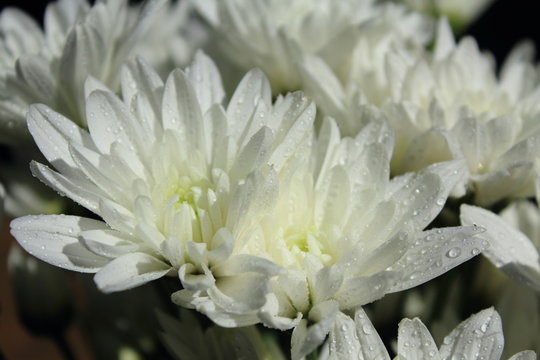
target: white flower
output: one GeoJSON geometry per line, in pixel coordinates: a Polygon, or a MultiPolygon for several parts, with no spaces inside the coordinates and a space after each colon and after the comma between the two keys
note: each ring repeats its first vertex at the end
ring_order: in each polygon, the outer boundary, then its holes
{"type": "MultiPolygon", "coordinates": [[[[377,299],[388,293],[403,290],[418,285],[435,277],[479,253],[482,248],[481,240],[468,238],[481,230],[476,227],[464,227],[423,230],[439,212],[464,165],[459,162],[438,164],[417,175],[411,174],[389,181],[389,162],[392,140],[389,129],[375,121],[355,138],[342,139],[333,120],[326,120],[310,152],[281,176],[277,205],[258,222],[258,226],[242,246],[242,252],[266,259],[286,270],[271,279],[271,292],[266,295],[266,303],[256,314],[266,326],[283,330],[295,327],[292,339],[292,358],[297,359],[308,354],[322,342],[339,311],[353,309],[377,299]]],[[[206,314],[223,327],[236,325],[226,315],[231,311],[208,298],[208,293],[195,289],[183,289],[173,295],[173,301],[184,306],[191,306],[206,314]]],[[[254,291],[239,287],[238,291],[254,291]]]]}
{"type": "Polygon", "coordinates": [[[260,71],[252,71],[243,79],[225,110],[220,104],[224,96],[219,74],[210,59],[200,53],[188,71],[173,70],[164,85],[156,73],[139,60],[122,70],[122,93],[124,102],[108,90],[95,90],[87,97],[86,106],[89,132],[80,128],[71,121],[43,105],[33,105],[29,113],[28,126],[39,148],[57,171],[35,162],[31,166],[34,174],[51,187],[98,215],[104,221],[68,215],[23,217],[12,221],[12,233],[27,251],[46,262],[71,270],[96,273],[95,280],[101,290],[108,292],[131,288],[169,274],[179,276],[184,289],[203,292],[216,306],[229,309],[222,317],[228,319],[230,326],[239,326],[259,321],[248,313],[264,303],[268,277],[279,273],[279,267],[264,259],[239,252],[257,220],[276,198],[280,173],[313,136],[314,105],[300,92],[280,97],[272,104],[269,84],[260,71]]]}
{"type": "Polygon", "coordinates": [[[207,0],[194,2],[214,30],[213,36],[216,48],[244,71],[253,67],[261,68],[270,79],[274,93],[303,89],[298,72],[297,62],[305,55],[315,55],[322,58],[336,72],[347,68],[352,54],[350,50],[364,33],[384,31],[392,33],[394,37],[406,41],[422,43],[430,37],[429,24],[416,13],[406,13],[404,8],[394,4],[381,5],[372,0],[344,0],[340,1],[324,0],[301,0],[292,2],[281,0],[223,0],[207,0]]]}
{"type": "Polygon", "coordinates": [[[48,6],[45,15],[45,28],[43,32],[32,19],[15,9],[7,9],[3,11],[0,21],[0,49],[8,49],[0,52],[0,124],[1,134],[0,141],[18,144],[21,139],[30,140],[24,119],[31,103],[44,103],[81,125],[87,124],[84,114],[84,82],[89,75],[117,91],[120,69],[143,33],[147,30],[159,8],[164,5],[165,0],[155,0],[147,2],[144,7],[140,7],[137,19],[128,13],[127,1],[121,0],[99,1],[90,8],[85,0],[62,0],[48,6]]]}
{"type": "Polygon", "coordinates": [[[532,51],[527,45],[520,46],[511,54],[497,78],[491,57],[481,53],[473,39],[465,38],[456,45],[447,22],[440,21],[434,52],[411,50],[403,46],[390,48],[377,62],[382,69],[374,87],[365,74],[371,71],[363,62],[351,63],[350,76],[343,82],[322,62],[307,58],[302,73],[306,80],[307,92],[313,95],[323,113],[334,117],[347,134],[355,134],[365,123],[360,110],[367,105],[379,107],[388,119],[397,136],[392,162],[392,173],[397,174],[418,170],[432,163],[454,159],[465,159],[469,169],[455,195],[462,195],[467,188],[474,191],[476,204],[487,205],[508,197],[529,196],[534,193],[533,164],[540,145],[537,123],[540,116],[538,77],[531,63],[532,51]]]}
{"type": "Polygon", "coordinates": [[[512,204],[502,212],[500,216],[482,208],[473,206],[461,205],[461,222],[465,225],[476,224],[485,228],[486,232],[479,236],[488,240],[490,247],[483,253],[494,265],[516,280],[540,291],[540,213],[538,208],[530,202],[523,200],[512,204]]]}
{"type": "MultiPolygon", "coordinates": [[[[479,360],[499,360],[503,351],[504,339],[500,315],[492,308],[488,308],[472,316],[457,326],[443,341],[438,349],[431,335],[423,323],[418,318],[402,320],[399,325],[398,335],[397,360],[445,360],[456,359],[479,360]]],[[[354,320],[343,314],[339,314],[328,339],[328,353],[320,359],[342,360],[359,359],[363,360],[380,359],[391,360],[380,338],[362,309],[360,309],[355,313],[354,320]]],[[[536,360],[536,354],[532,351],[523,351],[513,356],[509,360],[536,360]]],[[[516,332],[510,336],[519,336],[516,332]]]]}

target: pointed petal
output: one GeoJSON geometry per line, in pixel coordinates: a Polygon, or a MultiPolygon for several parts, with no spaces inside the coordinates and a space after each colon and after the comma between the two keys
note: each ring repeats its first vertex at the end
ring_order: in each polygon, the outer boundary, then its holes
{"type": "Polygon", "coordinates": [[[399,323],[398,338],[398,349],[399,359],[409,359],[426,360],[430,359],[435,360],[440,360],[439,352],[435,343],[429,331],[419,318],[412,319],[414,320],[404,319],[399,323]]]}
{"type": "Polygon", "coordinates": [[[225,96],[220,74],[216,66],[210,57],[208,57],[203,51],[198,50],[195,55],[193,62],[186,71],[188,77],[193,87],[201,108],[203,115],[213,104],[221,104],[225,96]]]}
{"type": "Polygon", "coordinates": [[[452,331],[444,340],[440,350],[440,355],[442,359],[446,359],[463,358],[469,360],[492,359],[499,359],[503,351],[504,339],[502,332],[502,326],[500,316],[493,308],[489,308],[478,313],[465,320],[452,331]]]}

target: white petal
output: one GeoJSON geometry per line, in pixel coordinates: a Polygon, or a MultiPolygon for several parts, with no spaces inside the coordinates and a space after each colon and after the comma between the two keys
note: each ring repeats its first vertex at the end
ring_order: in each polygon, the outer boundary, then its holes
{"type": "Polygon", "coordinates": [[[250,272],[256,273],[271,277],[282,273],[282,269],[274,263],[268,260],[256,256],[245,254],[239,254],[231,257],[226,261],[212,267],[212,270],[216,276],[230,276],[250,272]]]}
{"type": "Polygon", "coordinates": [[[268,277],[255,273],[242,273],[244,274],[217,278],[215,287],[208,290],[208,294],[217,305],[232,313],[241,314],[259,310],[265,303],[265,295],[269,292],[268,281],[268,277]]]}
{"type": "Polygon", "coordinates": [[[107,293],[125,290],[133,288],[162,277],[168,273],[171,268],[169,265],[146,253],[129,253],[113,260],[105,266],[95,275],[94,280],[100,290],[107,293]]]}
{"type": "Polygon", "coordinates": [[[113,230],[86,230],[80,233],[79,238],[82,244],[95,254],[105,257],[111,258],[115,258],[130,252],[134,252],[138,247],[131,239],[123,234],[113,230]]]}
{"type": "Polygon", "coordinates": [[[93,76],[88,76],[88,77],[84,83],[84,95],[85,99],[94,91],[98,90],[112,93],[112,91],[104,84],[93,76]]]}
{"type": "Polygon", "coordinates": [[[32,174],[38,178],[43,182],[60,193],[62,196],[67,196],[84,207],[95,212],[98,208],[99,201],[104,195],[101,191],[91,183],[80,180],[74,181],[52,170],[46,166],[36,162],[31,162],[30,167],[32,174]]]}
{"type": "Polygon", "coordinates": [[[88,75],[93,75],[100,79],[101,70],[101,66],[106,53],[106,46],[98,31],[94,27],[78,24],[71,31],[66,40],[62,55],[59,61],[59,70],[61,74],[60,80],[60,86],[66,90],[65,93],[71,115],[75,117],[75,121],[82,124],[84,123],[82,109],[84,109],[84,89],[83,85],[88,75]]]}
{"type": "Polygon", "coordinates": [[[477,235],[484,230],[476,226],[469,226],[467,227],[459,227],[436,229],[420,233],[412,246],[399,261],[390,267],[390,270],[394,271],[397,277],[395,282],[390,291],[394,292],[408,289],[421,284],[438,276],[467,260],[479,254],[487,245],[486,241],[477,235]]]}
{"type": "Polygon", "coordinates": [[[95,273],[110,261],[106,257],[95,255],[78,242],[78,235],[83,231],[108,229],[106,224],[100,221],[73,216],[55,215],[44,215],[40,216],[27,216],[16,219],[11,222],[11,233],[26,251],[44,261],[59,267],[74,271],[95,273]]]}
{"type": "Polygon", "coordinates": [[[440,355],[443,360],[458,358],[464,358],[468,360],[493,359],[499,359],[503,351],[504,339],[502,332],[501,319],[497,312],[492,308],[482,311],[470,317],[455,328],[444,340],[440,350],[440,355]]]}
{"type": "Polygon", "coordinates": [[[92,147],[93,148],[91,139],[87,133],[70,120],[52,110],[48,107],[40,104],[30,106],[27,119],[28,127],[38,146],[49,162],[65,175],[80,176],[80,172],[69,155],[69,143],[74,143],[92,147]]]}
{"type": "Polygon", "coordinates": [[[412,319],[414,320],[404,319],[399,323],[398,338],[398,349],[399,359],[407,359],[426,360],[431,359],[436,360],[440,360],[439,352],[431,334],[419,318],[412,319]]]}
{"type": "Polygon", "coordinates": [[[274,150],[269,161],[275,168],[279,172],[287,163],[289,159],[293,156],[301,144],[305,141],[309,141],[313,133],[312,128],[316,110],[314,102],[309,102],[303,94],[297,92],[289,95],[292,96],[299,96],[300,98],[298,107],[295,106],[296,113],[289,114],[293,122],[289,128],[282,123],[277,133],[275,142],[279,144],[274,150]],[[283,131],[283,129],[288,129],[288,131],[283,131]]]}
{"type": "Polygon", "coordinates": [[[202,272],[192,264],[188,263],[181,266],[178,273],[183,287],[188,290],[206,290],[215,284],[215,279],[212,273],[205,264],[201,264],[202,272]]]}
{"type": "Polygon", "coordinates": [[[312,280],[311,291],[311,295],[314,302],[317,303],[325,301],[332,297],[338,291],[341,286],[343,282],[343,270],[338,266],[331,266],[323,268],[317,272],[312,280]]]}
{"type": "Polygon", "coordinates": [[[225,96],[220,74],[214,62],[205,53],[199,50],[195,54],[193,62],[186,71],[188,77],[192,84],[200,105],[203,115],[213,104],[221,104],[225,96]]]}
{"type": "Polygon", "coordinates": [[[533,351],[522,351],[512,356],[509,360],[536,360],[537,358],[537,356],[535,352],[533,351]]]}
{"type": "Polygon", "coordinates": [[[329,333],[327,342],[329,343],[329,358],[333,360],[342,360],[359,359],[360,343],[357,339],[356,330],[356,326],[353,319],[343,313],[339,312],[336,317],[336,319],[329,333]]]}
{"type": "Polygon", "coordinates": [[[227,328],[233,328],[252,325],[259,321],[255,313],[236,314],[228,312],[221,308],[216,306],[215,302],[211,300],[200,291],[192,291],[183,289],[172,294],[171,299],[175,304],[189,308],[194,308],[208,316],[211,320],[220,326],[227,328]]]}
{"type": "MultiPolygon", "coordinates": [[[[323,342],[330,330],[332,325],[333,324],[338,313],[338,305],[332,302],[330,308],[323,312],[324,317],[316,320],[315,324],[308,327],[307,324],[307,320],[303,320],[297,325],[293,331],[291,341],[291,355],[293,360],[299,360],[313,351],[323,342]]],[[[325,304],[321,302],[318,306],[325,304]]],[[[312,311],[317,310],[314,307],[312,311]]]]}
{"type": "Polygon", "coordinates": [[[515,229],[501,218],[489,211],[481,208],[467,205],[463,205],[460,209],[461,213],[460,217],[463,224],[474,224],[484,227],[487,231],[481,236],[488,241],[490,245],[488,249],[484,251],[485,256],[499,268],[518,281],[522,282],[537,289],[540,289],[540,257],[538,251],[527,237],[517,229],[515,229]]]}
{"type": "Polygon", "coordinates": [[[197,148],[203,150],[207,149],[204,137],[205,132],[201,109],[195,92],[185,73],[180,70],[175,70],[168,76],[165,86],[163,96],[163,107],[162,120],[164,129],[176,129],[180,137],[180,144],[188,149],[197,148]]]}
{"type": "Polygon", "coordinates": [[[121,71],[122,98],[126,103],[126,105],[132,104],[134,96],[140,94],[144,94],[150,101],[151,106],[155,112],[159,112],[161,105],[158,101],[157,90],[163,88],[164,84],[162,80],[152,67],[147,64],[142,58],[137,58],[124,66],[121,71]]]}
{"type": "Polygon", "coordinates": [[[263,127],[255,134],[251,138],[247,144],[241,149],[234,166],[230,172],[233,178],[232,181],[245,178],[250,172],[267,164],[267,163],[273,143],[274,138],[271,130],[267,127],[263,127]]]}
{"type": "Polygon", "coordinates": [[[434,53],[435,55],[435,60],[438,61],[445,59],[455,47],[455,40],[451,29],[447,19],[445,18],[441,18],[438,23],[437,36],[434,53]]]}
{"type": "Polygon", "coordinates": [[[389,291],[388,288],[391,281],[391,276],[387,273],[383,272],[369,277],[357,277],[345,280],[338,291],[333,297],[337,301],[339,302],[341,309],[353,309],[372,302],[382,297],[389,291]]]}
{"type": "Polygon", "coordinates": [[[239,140],[242,133],[247,126],[248,122],[252,116],[258,102],[262,101],[269,109],[271,105],[271,90],[268,80],[260,70],[255,69],[246,74],[237,87],[235,92],[232,97],[227,108],[227,116],[231,124],[232,135],[235,139],[239,140]]]}
{"type": "Polygon", "coordinates": [[[42,57],[27,55],[23,55],[16,61],[16,66],[17,80],[23,83],[29,87],[30,92],[37,95],[31,102],[42,102],[46,104],[56,104],[57,86],[55,80],[51,75],[48,64],[42,57]]]}
{"type": "Polygon", "coordinates": [[[128,110],[122,102],[112,93],[100,90],[97,90],[90,94],[86,101],[86,109],[88,125],[92,138],[102,154],[109,154],[111,151],[111,146],[114,142],[118,142],[133,150],[140,147],[149,141],[143,141],[144,136],[137,125],[137,121],[130,115],[128,110]]]}
{"type": "Polygon", "coordinates": [[[388,353],[380,337],[362,308],[359,308],[355,313],[354,321],[356,325],[356,333],[360,346],[360,352],[358,356],[358,360],[369,360],[373,359],[384,360],[390,360],[388,353]]]}

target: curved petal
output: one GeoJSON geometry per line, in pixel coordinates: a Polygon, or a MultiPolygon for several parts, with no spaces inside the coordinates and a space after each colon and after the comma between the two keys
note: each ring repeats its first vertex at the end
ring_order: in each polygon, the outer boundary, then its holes
{"type": "Polygon", "coordinates": [[[107,229],[106,224],[100,221],[73,216],[57,215],[42,215],[40,216],[27,216],[15,219],[11,223],[11,233],[25,250],[43,261],[62,268],[74,271],[91,273],[98,271],[109,262],[108,258],[97,255],[89,250],[79,243],[78,236],[81,232],[107,229]]]}
{"type": "Polygon", "coordinates": [[[162,277],[170,271],[171,267],[167,264],[156,258],[146,253],[129,253],[113,260],[105,266],[95,275],[94,280],[100,290],[107,293],[126,290],[139,286],[151,281],[162,277]]]}
{"type": "Polygon", "coordinates": [[[525,235],[498,216],[491,212],[482,208],[468,205],[462,205],[460,209],[461,213],[460,217],[463,224],[476,224],[486,228],[486,232],[482,235],[490,244],[489,248],[484,251],[485,256],[496,266],[513,278],[523,283],[536,289],[540,289],[540,256],[538,251],[530,240],[525,235]]]}
{"type": "Polygon", "coordinates": [[[490,308],[482,311],[470,317],[455,328],[444,340],[440,350],[440,355],[442,359],[464,358],[469,360],[492,359],[499,359],[503,351],[504,339],[502,332],[502,326],[500,317],[494,309],[490,308]]]}

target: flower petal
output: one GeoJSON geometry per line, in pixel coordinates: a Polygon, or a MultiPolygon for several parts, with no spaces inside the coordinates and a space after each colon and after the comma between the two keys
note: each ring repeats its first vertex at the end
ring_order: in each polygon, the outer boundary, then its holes
{"type": "Polygon", "coordinates": [[[515,229],[500,217],[489,211],[479,207],[465,205],[461,205],[461,218],[462,224],[476,224],[486,228],[486,232],[480,236],[488,240],[490,245],[488,249],[484,251],[485,256],[496,266],[513,278],[519,281],[540,290],[540,257],[538,251],[527,237],[517,229],[515,229]]]}
{"type": "Polygon", "coordinates": [[[469,360],[492,359],[499,359],[503,351],[504,339],[502,331],[502,326],[500,317],[494,309],[490,308],[482,311],[470,317],[455,328],[444,340],[440,350],[441,359],[462,358],[469,360]]]}
{"type": "Polygon", "coordinates": [[[162,277],[170,271],[171,267],[167,264],[156,258],[148,254],[135,252],[124,255],[113,260],[105,266],[95,275],[94,280],[100,290],[107,293],[126,290],[139,286],[151,281],[162,277]]]}
{"type": "Polygon", "coordinates": [[[394,292],[408,289],[421,284],[438,276],[467,260],[479,254],[487,246],[487,242],[483,239],[475,235],[480,233],[484,230],[476,226],[471,226],[467,227],[459,227],[436,229],[420,233],[412,246],[398,262],[390,267],[389,269],[395,272],[397,278],[394,284],[391,288],[390,292],[394,292]]]}
{"type": "Polygon", "coordinates": [[[100,221],[73,216],[57,215],[43,215],[39,216],[27,216],[16,219],[11,222],[11,233],[26,251],[44,261],[56,266],[73,271],[95,273],[110,261],[109,259],[95,254],[79,243],[78,236],[81,232],[93,230],[102,230],[107,229],[106,224],[100,221]]]}
{"type": "Polygon", "coordinates": [[[419,318],[412,319],[414,320],[404,319],[399,323],[398,338],[398,350],[399,358],[408,359],[428,359],[439,360],[440,358],[438,349],[429,331],[419,318]]]}

